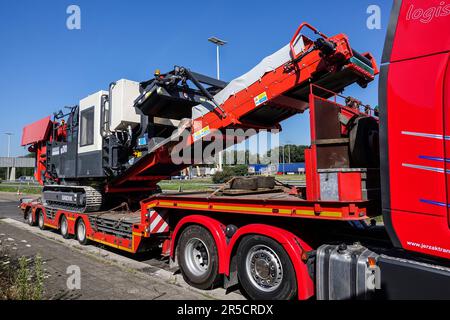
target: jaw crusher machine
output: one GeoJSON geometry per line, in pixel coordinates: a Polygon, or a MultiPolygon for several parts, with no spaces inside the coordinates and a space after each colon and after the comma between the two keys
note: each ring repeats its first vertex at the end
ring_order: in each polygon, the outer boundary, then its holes
{"type": "MultiPolygon", "coordinates": [[[[178,66],[166,73],[155,72],[154,78],[140,83],[123,79],[110,84],[108,90],[97,92],[81,100],[79,105],[68,108],[68,112],[61,111],[24,128],[22,145],[29,145],[29,151],[36,153],[36,178],[43,186],[43,202],[50,207],[67,209],[82,212],[96,211],[105,206],[111,207],[125,201],[131,206],[138,205],[139,201],[160,190],[157,183],[189,165],[189,163],[174,163],[170,153],[182,132],[189,131],[190,137],[184,143],[183,148],[191,148],[204,137],[217,131],[224,133],[229,128],[244,128],[267,129],[278,128],[281,121],[308,109],[311,85],[322,88],[315,95],[326,99],[350,85],[356,83],[363,87],[373,80],[378,71],[375,61],[369,53],[360,54],[352,48],[346,35],[340,34],[330,37],[323,34],[307,23],[302,23],[288,44],[263,60],[247,73],[227,83],[178,66]],[[311,29],[315,35],[314,40],[302,34],[305,28],[311,29]]],[[[347,115],[346,121],[354,121],[364,115],[354,112],[347,115]]]]}

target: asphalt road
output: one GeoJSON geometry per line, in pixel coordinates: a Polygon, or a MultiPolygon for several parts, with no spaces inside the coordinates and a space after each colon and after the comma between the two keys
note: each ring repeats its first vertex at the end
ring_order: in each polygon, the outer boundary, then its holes
{"type": "MultiPolygon", "coordinates": [[[[0,219],[8,218],[13,219],[17,221],[24,222],[23,217],[21,211],[18,207],[19,202],[21,198],[36,198],[36,195],[19,195],[12,193],[0,192],[0,219]]],[[[143,254],[138,257],[134,257],[131,255],[123,254],[131,259],[138,261],[167,270],[169,270],[169,265],[167,261],[161,259],[155,254],[150,252],[150,253],[143,254]]],[[[112,249],[110,250],[113,252],[121,252],[116,250],[112,249]]],[[[99,246],[109,250],[111,249],[100,245],[99,246]]],[[[58,233],[54,231],[50,230],[48,232],[54,233],[58,233]]]]}
{"type": "Polygon", "coordinates": [[[0,192],[0,219],[3,218],[11,218],[20,221],[22,221],[22,217],[20,214],[20,210],[18,209],[19,199],[26,196],[22,195],[17,195],[13,193],[4,193],[0,192]]]}
{"type": "Polygon", "coordinates": [[[167,260],[162,260],[156,252],[138,256],[129,255],[97,244],[82,246],[74,239],[63,239],[57,231],[47,230],[43,231],[36,227],[31,227],[25,223],[18,207],[19,199],[27,196],[8,193],[0,193],[0,246],[7,247],[14,255],[31,257],[38,253],[43,257],[46,264],[46,298],[67,299],[244,299],[238,292],[227,292],[222,288],[206,291],[195,289],[186,284],[177,270],[170,269],[167,260]],[[66,284],[68,276],[67,267],[75,264],[80,267],[82,278],[82,286],[80,290],[68,290],[66,284]]]}

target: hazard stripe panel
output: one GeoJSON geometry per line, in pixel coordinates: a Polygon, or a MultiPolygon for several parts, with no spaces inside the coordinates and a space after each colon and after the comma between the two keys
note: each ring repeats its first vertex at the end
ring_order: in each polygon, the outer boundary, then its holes
{"type": "Polygon", "coordinates": [[[156,211],[150,208],[148,210],[150,221],[150,232],[151,234],[160,233],[164,233],[169,231],[169,227],[168,220],[169,216],[167,210],[162,210],[156,211]]]}

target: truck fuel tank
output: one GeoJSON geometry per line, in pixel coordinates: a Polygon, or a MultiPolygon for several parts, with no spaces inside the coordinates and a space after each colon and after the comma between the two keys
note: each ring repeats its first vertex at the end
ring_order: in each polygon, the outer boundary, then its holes
{"type": "Polygon", "coordinates": [[[376,289],[380,287],[380,274],[379,269],[376,264],[370,262],[376,262],[378,255],[360,244],[356,243],[351,245],[342,244],[338,245],[323,245],[318,248],[316,258],[316,294],[318,300],[337,300],[360,299],[370,299],[374,294],[376,289]]]}

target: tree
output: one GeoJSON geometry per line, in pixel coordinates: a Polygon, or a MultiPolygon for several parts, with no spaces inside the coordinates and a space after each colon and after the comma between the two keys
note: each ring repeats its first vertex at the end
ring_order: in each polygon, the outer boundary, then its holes
{"type": "Polygon", "coordinates": [[[214,174],[212,178],[213,183],[223,183],[228,181],[232,178],[236,176],[244,176],[248,175],[248,166],[246,165],[237,165],[235,166],[224,166],[222,171],[219,171],[214,174]]]}
{"type": "Polygon", "coordinates": [[[22,158],[34,158],[35,157],[35,153],[29,152],[29,153],[23,156],[20,157],[22,158]]]}
{"type": "Polygon", "coordinates": [[[309,147],[308,146],[302,145],[295,145],[289,144],[282,147],[281,146],[280,153],[280,161],[281,163],[283,159],[282,154],[284,149],[284,158],[285,162],[288,162],[290,158],[290,162],[293,163],[303,162],[305,161],[304,154],[305,149],[309,147]]]}
{"type": "MultiPolygon", "coordinates": [[[[305,149],[309,148],[309,146],[303,145],[299,145],[289,144],[282,146],[278,147],[279,161],[280,163],[285,162],[289,162],[289,157],[291,163],[295,163],[304,162],[305,160],[304,153],[305,149]],[[283,151],[284,153],[284,159],[283,156],[283,151]],[[289,156],[290,153],[290,158],[289,156]]],[[[269,151],[269,158],[271,154],[275,150],[273,149],[269,151]]]]}

